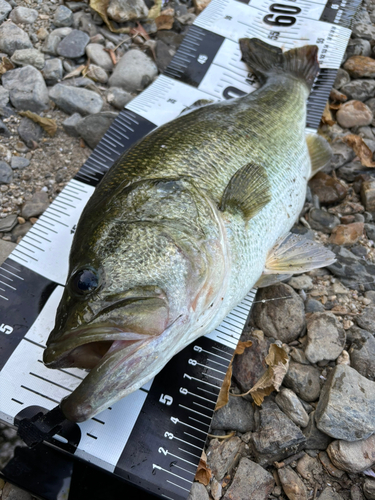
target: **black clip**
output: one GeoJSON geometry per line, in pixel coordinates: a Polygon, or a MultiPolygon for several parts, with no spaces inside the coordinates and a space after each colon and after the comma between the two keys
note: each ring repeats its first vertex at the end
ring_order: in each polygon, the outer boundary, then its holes
{"type": "Polygon", "coordinates": [[[60,407],[58,406],[46,413],[39,412],[32,417],[20,420],[17,433],[22,440],[26,443],[28,447],[32,448],[49,438],[60,432],[62,428],[62,424],[66,419],[60,407]]]}

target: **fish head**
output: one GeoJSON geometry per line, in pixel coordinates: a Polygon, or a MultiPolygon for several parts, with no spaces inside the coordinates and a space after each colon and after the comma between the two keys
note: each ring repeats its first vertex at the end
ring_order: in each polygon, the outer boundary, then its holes
{"type": "Polygon", "coordinates": [[[137,221],[124,223],[116,219],[116,214],[108,210],[94,227],[89,222],[78,226],[71,253],[69,277],[56,316],[55,326],[49,337],[44,355],[44,363],[50,368],[63,368],[74,367],[89,369],[89,373],[72,394],[62,401],[61,408],[68,419],[79,422],[86,420],[140,387],[158,373],[170,358],[192,340],[188,335],[194,328],[194,324],[207,308],[207,304],[215,301],[221,278],[212,279],[220,259],[215,254],[221,252],[219,243],[211,243],[194,234],[188,234],[181,227],[171,223],[159,225],[149,221],[137,221]],[[86,235],[89,227],[92,235],[86,235]],[[211,265],[214,258],[217,265],[211,265]]]}

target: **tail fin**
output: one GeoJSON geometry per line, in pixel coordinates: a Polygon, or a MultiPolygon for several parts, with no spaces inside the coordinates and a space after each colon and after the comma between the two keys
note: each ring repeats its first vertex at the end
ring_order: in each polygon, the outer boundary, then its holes
{"type": "Polygon", "coordinates": [[[284,53],[280,48],[270,45],[256,38],[250,39],[244,38],[239,40],[242,57],[263,84],[271,74],[278,73],[288,73],[305,81],[310,91],[313,82],[319,70],[319,64],[317,59],[318,47],[314,45],[308,45],[298,48],[292,49],[284,53]]]}

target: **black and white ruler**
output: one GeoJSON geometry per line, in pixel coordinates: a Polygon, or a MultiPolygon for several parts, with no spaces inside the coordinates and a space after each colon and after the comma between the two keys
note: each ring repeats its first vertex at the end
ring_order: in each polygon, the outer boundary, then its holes
{"type": "MultiPolygon", "coordinates": [[[[78,369],[49,370],[42,364],[42,353],[48,336],[53,326],[55,313],[67,277],[69,249],[80,214],[99,181],[116,160],[132,145],[155,128],[173,119],[199,99],[220,100],[243,95],[257,89],[257,83],[242,60],[237,39],[244,37],[256,37],[285,49],[312,43],[318,45],[321,71],[314,84],[308,103],[307,130],[316,131],[350,35],[350,24],[361,0],[300,0],[273,2],[269,0],[252,0],[248,3],[235,0],[213,0],[196,20],[164,74],[125,107],[116,119],[83,167],[35,224],[0,268],[0,419],[12,425],[41,409],[51,410],[80,383],[86,372],[78,369]]],[[[207,435],[219,390],[254,298],[253,290],[228,316],[214,332],[199,339],[174,357],[153,381],[88,421],[65,430],[50,440],[53,446],[98,466],[162,498],[181,500],[187,498],[207,435]]]]}

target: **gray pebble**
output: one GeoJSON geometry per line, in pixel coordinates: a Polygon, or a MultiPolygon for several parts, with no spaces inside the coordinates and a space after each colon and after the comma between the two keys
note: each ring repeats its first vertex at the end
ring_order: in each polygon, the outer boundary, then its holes
{"type": "Polygon", "coordinates": [[[134,96],[130,93],[120,88],[116,87],[112,87],[107,91],[106,96],[107,102],[117,109],[121,110],[132,100],[134,96]]]}
{"type": "Polygon", "coordinates": [[[367,223],[365,225],[365,229],[368,239],[375,241],[375,224],[367,223]]]}
{"type": "Polygon", "coordinates": [[[27,201],[22,208],[21,216],[28,220],[31,217],[36,217],[42,214],[49,206],[48,194],[42,191],[38,191],[33,195],[31,199],[27,201]]]}
{"type": "Polygon", "coordinates": [[[294,276],[288,281],[288,285],[292,286],[295,290],[311,290],[313,287],[313,283],[311,277],[305,274],[301,274],[301,275],[294,276]]]}
{"type": "Polygon", "coordinates": [[[273,489],[275,484],[273,476],[258,464],[245,457],[241,459],[231,485],[225,494],[223,500],[247,499],[256,500],[267,500],[273,489]]]}
{"type": "Polygon", "coordinates": [[[98,28],[95,23],[93,17],[88,13],[82,11],[74,13],[73,18],[73,26],[74,28],[86,33],[90,38],[98,34],[98,28]]]}
{"type": "Polygon", "coordinates": [[[89,35],[79,30],[72,30],[70,34],[65,37],[57,46],[57,54],[64,57],[74,59],[81,57],[85,54],[85,49],[90,40],[89,35]]]}
{"type": "Polygon", "coordinates": [[[212,439],[208,448],[207,452],[208,464],[217,480],[222,480],[225,475],[238,461],[238,453],[242,445],[242,440],[238,437],[232,437],[221,442],[217,439],[212,439]]]}
{"type": "Polygon", "coordinates": [[[110,56],[108,52],[105,51],[103,45],[96,43],[91,43],[86,46],[86,54],[92,63],[97,65],[101,67],[107,71],[112,71],[114,67],[113,63],[110,56]]]}
{"type": "Polygon", "coordinates": [[[308,221],[311,227],[316,230],[328,234],[330,234],[334,228],[340,224],[339,218],[332,214],[326,211],[321,209],[314,208],[310,210],[309,215],[308,221]]]}
{"type": "Polygon", "coordinates": [[[348,44],[345,55],[345,60],[355,55],[365,56],[367,57],[371,56],[371,45],[369,41],[363,39],[358,38],[354,39],[350,39],[348,44]]]}
{"type": "Polygon", "coordinates": [[[60,43],[62,39],[63,38],[57,35],[52,32],[47,37],[44,41],[42,48],[41,47],[42,52],[52,55],[56,56],[57,54],[57,48],[60,43]]]}
{"type": "Polygon", "coordinates": [[[198,482],[194,482],[192,485],[190,492],[187,498],[187,500],[209,500],[209,495],[204,485],[198,482]]]}
{"type": "Polygon", "coordinates": [[[350,162],[336,170],[337,176],[349,182],[354,182],[354,180],[359,174],[367,172],[366,168],[362,166],[361,162],[357,161],[353,162],[350,162]]]}
{"type": "Polygon", "coordinates": [[[7,105],[9,101],[9,90],[0,85],[0,107],[3,107],[7,105]]]}
{"type": "Polygon", "coordinates": [[[16,214],[12,214],[2,219],[0,219],[0,232],[8,232],[12,230],[18,223],[17,216],[16,214]]]}
{"type": "Polygon", "coordinates": [[[170,47],[165,43],[161,40],[157,40],[156,44],[155,53],[155,57],[156,55],[155,61],[160,72],[164,72],[167,67],[171,61],[176,51],[170,47]]]}
{"type": "Polygon", "coordinates": [[[371,468],[375,463],[375,435],[373,435],[368,438],[369,439],[351,442],[340,440],[333,441],[328,447],[327,452],[333,465],[339,469],[351,473],[359,473],[371,468]]]}
{"type": "Polygon", "coordinates": [[[375,481],[374,479],[366,478],[364,482],[363,489],[364,494],[367,500],[375,500],[375,481]]]}
{"type": "Polygon", "coordinates": [[[60,27],[70,27],[73,23],[73,12],[67,7],[63,5],[59,5],[57,8],[53,17],[53,22],[55,26],[60,27]]]}
{"type": "Polygon", "coordinates": [[[18,238],[21,237],[25,236],[30,229],[31,229],[32,225],[31,223],[27,221],[23,224],[20,224],[16,226],[13,230],[11,235],[12,237],[12,241],[17,242],[18,238]]]}
{"type": "Polygon", "coordinates": [[[352,37],[355,38],[360,38],[362,39],[371,41],[371,40],[375,39],[375,27],[373,27],[370,23],[369,25],[365,23],[358,23],[353,26],[352,31],[352,37]]]}
{"type": "Polygon", "coordinates": [[[136,49],[132,49],[125,53],[116,66],[109,80],[110,87],[120,87],[130,92],[137,92],[144,89],[156,76],[158,72],[157,67],[153,61],[144,53],[136,49]]]}
{"type": "Polygon", "coordinates": [[[373,96],[375,89],[375,80],[367,79],[356,79],[346,84],[341,88],[341,92],[345,94],[349,99],[353,99],[361,101],[364,101],[368,99],[373,96]]]}
{"type": "Polygon", "coordinates": [[[41,138],[43,134],[43,129],[38,124],[26,117],[23,117],[18,128],[18,133],[23,142],[30,148],[33,148],[34,142],[38,143],[41,138]]]}
{"type": "Polygon", "coordinates": [[[326,450],[332,439],[331,437],[321,431],[316,427],[315,416],[315,410],[309,414],[309,421],[307,427],[303,429],[303,433],[307,439],[306,444],[306,449],[322,450],[326,450]]]}
{"type": "Polygon", "coordinates": [[[9,13],[10,11],[11,13],[12,8],[10,4],[4,0],[0,0],[0,23],[2,23],[7,17],[9,13]]]}
{"type": "Polygon", "coordinates": [[[88,114],[92,114],[99,113],[103,105],[103,100],[98,94],[89,90],[80,88],[72,87],[62,84],[58,84],[50,89],[49,96],[55,103],[61,109],[68,114],[78,113],[84,116],[88,114]]]}
{"type": "Polygon", "coordinates": [[[336,255],[336,262],[327,267],[333,274],[339,278],[343,285],[358,290],[363,287],[367,290],[375,290],[375,285],[374,277],[375,273],[375,266],[370,262],[368,262],[361,257],[359,258],[346,248],[334,245],[331,248],[336,255]]]}
{"type": "Polygon", "coordinates": [[[38,11],[34,9],[27,8],[25,7],[19,6],[15,8],[14,8],[9,16],[9,17],[14,23],[19,24],[33,24],[36,20],[38,16],[38,11]]]}
{"type": "Polygon", "coordinates": [[[336,78],[334,83],[333,87],[339,90],[341,87],[350,82],[350,78],[349,73],[345,70],[341,68],[339,68],[337,72],[336,78]]]}
{"type": "Polygon", "coordinates": [[[108,79],[108,75],[104,69],[99,66],[92,64],[91,63],[88,67],[88,72],[87,70],[86,76],[95,82],[97,82],[103,84],[107,83],[108,79]]]}
{"type": "Polygon", "coordinates": [[[240,397],[230,396],[227,404],[223,407],[215,411],[211,425],[212,429],[219,430],[226,430],[237,431],[243,433],[255,430],[254,429],[254,410],[251,403],[240,397]]]}
{"type": "Polygon", "coordinates": [[[362,313],[356,317],[356,322],[358,326],[370,332],[375,333],[375,307],[371,305],[367,307],[366,307],[362,313]]]}
{"type": "Polygon", "coordinates": [[[325,310],[324,305],[320,302],[317,300],[312,298],[308,298],[305,304],[305,309],[306,313],[324,312],[325,310]]]}
{"type": "Polygon", "coordinates": [[[13,179],[13,173],[11,168],[6,162],[2,161],[0,161],[0,184],[9,184],[13,179]]]}
{"type": "Polygon", "coordinates": [[[365,102],[366,105],[370,108],[373,113],[375,113],[375,98],[373,97],[371,98],[366,101],[365,102]]]}
{"type": "Polygon", "coordinates": [[[32,66],[26,66],[24,67],[8,71],[3,75],[2,79],[4,87],[8,89],[10,93],[10,101],[16,109],[24,110],[28,110],[39,113],[49,108],[49,101],[47,87],[41,74],[37,69],[32,66]]]}
{"type": "Polygon", "coordinates": [[[5,137],[10,137],[11,134],[9,130],[5,124],[1,119],[0,122],[0,135],[7,136],[5,137]]]}
{"type": "Polygon", "coordinates": [[[342,142],[337,141],[331,145],[332,151],[331,165],[331,169],[336,169],[344,165],[353,160],[355,154],[352,148],[346,144],[342,142]]]}
{"type": "Polygon", "coordinates": [[[45,62],[43,53],[36,49],[22,49],[20,50],[16,50],[11,57],[11,61],[15,64],[19,66],[25,66],[30,65],[40,70],[43,69],[45,62]]]}
{"type": "Polygon", "coordinates": [[[132,2],[128,2],[123,0],[111,0],[108,7],[107,11],[110,18],[119,23],[138,20],[147,18],[149,12],[147,6],[143,0],[133,0],[132,2]]]}
{"type": "Polygon", "coordinates": [[[2,264],[14,249],[17,245],[14,243],[9,241],[5,241],[0,239],[0,264],[2,264]]]}
{"type": "Polygon", "coordinates": [[[299,397],[305,401],[310,402],[316,401],[318,399],[320,392],[320,371],[316,368],[314,366],[297,363],[291,360],[288,371],[282,384],[294,391],[299,397]]]}
{"type": "Polygon", "coordinates": [[[65,119],[62,125],[65,131],[69,136],[74,137],[79,137],[79,133],[77,129],[77,127],[78,123],[82,120],[82,116],[78,113],[75,113],[66,119],[65,119]]]}
{"type": "Polygon", "coordinates": [[[320,496],[319,495],[319,500],[344,500],[342,496],[334,490],[331,486],[327,486],[322,492],[320,496]]]}
{"type": "MultiPolygon", "coordinates": [[[[0,25],[0,52],[3,52],[10,56],[18,49],[23,49],[32,48],[32,44],[26,32],[20,28],[15,24],[11,22],[6,22],[0,25]]],[[[6,72],[9,73],[10,71],[6,72]]]]}
{"type": "Polygon", "coordinates": [[[322,312],[320,313],[314,313],[307,321],[307,345],[305,349],[305,354],[308,360],[313,364],[325,360],[336,360],[341,353],[345,346],[346,338],[345,331],[341,326],[335,315],[329,312],[322,312]]]}
{"type": "Polygon", "coordinates": [[[280,392],[276,395],[275,402],[284,413],[296,424],[303,428],[307,426],[309,421],[309,417],[302,404],[296,395],[292,390],[285,388],[281,388],[280,392]]]}
{"type": "Polygon", "coordinates": [[[81,136],[91,149],[94,149],[102,138],[114,119],[117,117],[118,113],[116,112],[107,111],[87,116],[77,123],[76,128],[80,136],[81,136]]]}
{"type": "Polygon", "coordinates": [[[11,160],[11,168],[15,170],[16,169],[20,169],[20,170],[29,166],[30,162],[30,160],[26,158],[17,156],[13,156],[11,160]]]}
{"type": "Polygon", "coordinates": [[[62,61],[58,58],[53,58],[45,61],[45,64],[42,73],[47,84],[48,85],[54,85],[62,80],[63,74],[63,70],[62,61]]]}

